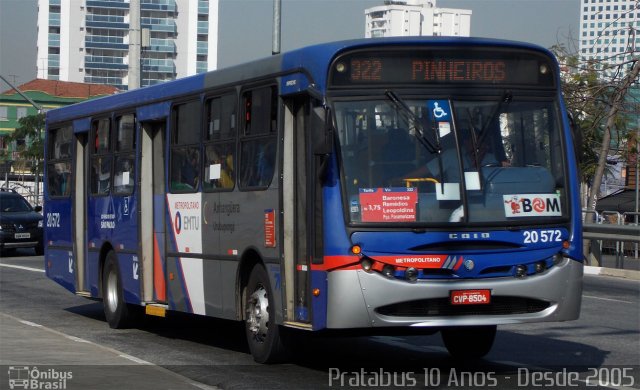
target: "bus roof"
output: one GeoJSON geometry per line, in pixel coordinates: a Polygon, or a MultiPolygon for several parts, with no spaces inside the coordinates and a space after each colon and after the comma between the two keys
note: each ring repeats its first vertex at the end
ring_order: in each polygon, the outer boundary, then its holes
{"type": "Polygon", "coordinates": [[[423,46],[481,46],[485,45],[497,47],[527,49],[540,52],[554,58],[547,49],[533,44],[504,40],[481,38],[457,37],[394,37],[390,38],[359,39],[322,43],[297,49],[284,53],[242,64],[216,70],[122,93],[83,102],[52,110],[46,113],[48,123],[60,123],[113,111],[124,110],[128,108],[153,104],[158,102],[204,91],[204,90],[234,85],[239,81],[248,82],[273,75],[280,75],[297,71],[305,73],[318,90],[325,91],[329,65],[335,57],[345,50],[364,49],[379,46],[389,47],[414,45],[423,46]]]}

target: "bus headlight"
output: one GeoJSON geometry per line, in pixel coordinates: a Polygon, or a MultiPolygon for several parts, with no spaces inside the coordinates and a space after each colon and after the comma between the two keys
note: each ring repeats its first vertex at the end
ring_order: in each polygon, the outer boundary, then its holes
{"type": "Polygon", "coordinates": [[[545,271],[546,269],[546,265],[545,261],[540,261],[535,263],[535,272],[537,273],[541,273],[545,271]]]}
{"type": "Polygon", "coordinates": [[[369,272],[371,272],[371,270],[373,263],[370,259],[366,258],[361,261],[361,265],[364,271],[369,272]]]}
{"type": "Polygon", "coordinates": [[[526,276],[527,274],[527,266],[523,265],[517,265],[515,269],[515,276],[519,278],[522,278],[526,276]]]}
{"type": "Polygon", "coordinates": [[[395,275],[395,270],[393,266],[389,265],[385,265],[382,270],[382,274],[387,277],[389,278],[393,278],[395,275]]]}
{"type": "Polygon", "coordinates": [[[410,282],[415,282],[417,281],[418,271],[416,268],[410,267],[405,272],[405,278],[410,282]]]}

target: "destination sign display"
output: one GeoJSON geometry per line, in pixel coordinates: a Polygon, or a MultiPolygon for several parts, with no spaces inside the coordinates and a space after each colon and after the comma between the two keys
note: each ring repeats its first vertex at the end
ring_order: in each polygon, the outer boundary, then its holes
{"type": "Polygon", "coordinates": [[[536,53],[518,51],[514,52],[501,50],[471,50],[467,48],[463,50],[419,49],[412,50],[362,51],[346,54],[336,60],[333,65],[330,80],[332,86],[355,86],[389,84],[468,84],[503,85],[554,86],[553,66],[549,59],[536,53]]]}

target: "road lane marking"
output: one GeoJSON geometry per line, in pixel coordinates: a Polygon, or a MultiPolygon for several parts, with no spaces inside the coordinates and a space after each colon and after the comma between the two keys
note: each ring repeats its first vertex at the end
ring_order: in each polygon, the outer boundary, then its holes
{"type": "Polygon", "coordinates": [[[29,321],[23,320],[18,321],[26,325],[34,327],[42,327],[42,325],[29,321]]]}
{"type": "Polygon", "coordinates": [[[81,343],[90,343],[89,341],[75,336],[68,335],[64,336],[70,340],[81,343]]]}
{"type": "Polygon", "coordinates": [[[219,388],[215,386],[211,386],[194,380],[185,376],[150,362],[132,356],[112,348],[84,339],[61,332],[43,325],[39,324],[16,317],[6,313],[0,312],[0,317],[5,317],[30,326],[36,327],[42,330],[65,338],[76,342],[85,343],[109,352],[136,363],[137,364],[149,366],[163,373],[174,377],[185,382],[187,384],[194,387],[205,390],[218,390],[219,388]]]}
{"type": "Polygon", "coordinates": [[[149,362],[127,354],[120,354],[119,356],[121,357],[129,360],[142,365],[153,365],[153,364],[149,362]]]}
{"type": "Polygon", "coordinates": [[[39,269],[30,267],[22,266],[7,264],[0,264],[0,266],[10,268],[25,270],[35,272],[39,272],[43,273],[46,271],[43,269],[39,269]]]}
{"type": "Polygon", "coordinates": [[[608,298],[599,297],[586,295],[583,295],[583,298],[595,299],[600,300],[616,302],[630,304],[637,304],[634,302],[624,300],[608,298]]]}

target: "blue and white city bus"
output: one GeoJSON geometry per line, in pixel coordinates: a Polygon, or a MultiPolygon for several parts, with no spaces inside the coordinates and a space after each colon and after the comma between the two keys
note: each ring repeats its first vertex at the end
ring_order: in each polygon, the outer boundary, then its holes
{"type": "Polygon", "coordinates": [[[137,310],[163,317],[169,310],[244,321],[251,352],[257,362],[278,361],[286,351],[285,338],[293,332],[352,329],[381,334],[402,331],[425,334],[441,331],[446,346],[453,356],[481,357],[491,349],[498,324],[576,320],[580,312],[583,273],[577,165],[571,129],[561,93],[558,64],[550,51],[528,44],[489,39],[424,37],[358,40],[321,44],[244,64],[48,111],[46,130],[45,255],[46,275],[76,295],[103,300],[106,319],[112,328],[128,326],[137,310]]]}

